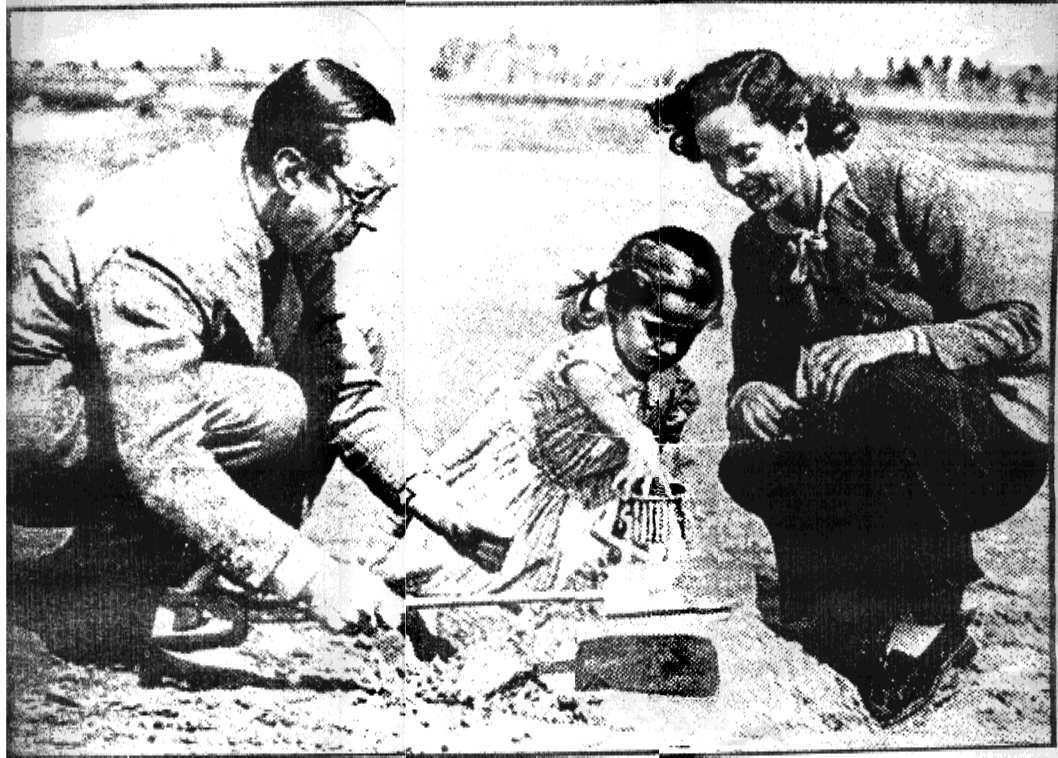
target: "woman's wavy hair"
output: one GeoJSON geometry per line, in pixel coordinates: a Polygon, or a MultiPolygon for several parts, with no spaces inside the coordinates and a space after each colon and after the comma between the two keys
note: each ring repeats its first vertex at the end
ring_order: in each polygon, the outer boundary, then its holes
{"type": "Polygon", "coordinates": [[[563,323],[568,331],[575,332],[594,327],[603,322],[605,314],[592,307],[589,302],[591,294],[599,287],[605,286],[605,310],[616,317],[639,305],[656,308],[662,292],[677,291],[706,313],[702,328],[718,328],[722,323],[721,311],[724,295],[722,264],[712,244],[701,235],[681,227],[666,226],[634,236],[623,245],[604,274],[578,272],[581,281],[561,288],[557,296],[572,308],[563,314],[563,323]]]}
{"type": "Polygon", "coordinates": [[[347,151],[343,131],[348,124],[376,119],[391,125],[395,123],[395,114],[388,100],[369,82],[357,73],[331,59],[302,60],[285,71],[265,88],[255,105],[245,147],[246,158],[251,167],[260,171],[269,171],[276,152],[284,147],[293,147],[322,169],[344,164],[347,151]]]}
{"type": "Polygon", "coordinates": [[[735,102],[744,103],[759,123],[770,123],[785,135],[803,115],[808,125],[806,145],[812,156],[847,150],[852,144],[860,128],[852,106],[842,97],[836,98],[825,92],[817,84],[793,71],[782,56],[773,51],[761,49],[740,52],[709,64],[690,78],[679,82],[674,91],[645,107],[655,128],[661,132],[670,132],[669,147],[672,152],[694,162],[701,162],[695,131],[698,121],[716,109],[735,102]]]}

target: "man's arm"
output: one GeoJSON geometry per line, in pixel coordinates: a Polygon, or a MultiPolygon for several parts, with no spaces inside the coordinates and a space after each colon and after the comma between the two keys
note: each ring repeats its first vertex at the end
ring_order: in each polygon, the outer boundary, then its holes
{"type": "Polygon", "coordinates": [[[200,373],[205,322],[201,307],[176,277],[146,257],[133,252],[119,252],[110,259],[90,287],[87,295],[114,422],[118,454],[126,473],[145,505],[168,521],[218,563],[226,573],[252,587],[259,587],[270,577],[279,593],[292,598],[302,592],[326,558],[324,552],[268,511],[237,486],[208,451],[201,447],[203,406],[200,373]]]}
{"type": "Polygon", "coordinates": [[[348,302],[339,302],[333,262],[325,262],[310,273],[297,271],[304,307],[301,329],[301,367],[295,372],[301,374],[310,416],[309,435],[321,434],[335,447],[348,469],[401,518],[413,516],[440,535],[460,554],[471,559],[490,572],[500,569],[510,541],[496,525],[481,523],[479,513],[475,521],[449,488],[433,473],[419,435],[389,393],[381,377],[382,365],[381,342],[376,331],[366,326],[347,309],[348,302]]]}

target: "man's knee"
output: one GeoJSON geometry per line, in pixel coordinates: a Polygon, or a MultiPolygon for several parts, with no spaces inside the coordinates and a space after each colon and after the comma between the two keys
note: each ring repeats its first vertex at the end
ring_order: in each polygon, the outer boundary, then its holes
{"type": "Polygon", "coordinates": [[[71,368],[68,364],[58,362],[40,366],[15,366],[8,371],[7,406],[7,459],[11,473],[22,471],[37,473],[50,470],[69,470],[83,463],[88,455],[88,436],[84,395],[70,380],[71,368]]]}
{"type": "Polygon", "coordinates": [[[288,456],[302,439],[307,417],[307,408],[302,390],[294,379],[276,369],[210,364],[204,369],[209,409],[204,424],[203,446],[211,450],[221,463],[235,466],[265,463],[288,456]]]}
{"type": "Polygon", "coordinates": [[[89,444],[90,433],[84,393],[73,382],[73,368],[68,362],[57,361],[43,365],[10,367],[7,376],[7,512],[12,523],[28,526],[67,526],[92,520],[101,512],[117,478],[99,457],[98,447],[89,444]]]}
{"type": "Polygon", "coordinates": [[[305,428],[307,416],[307,407],[302,389],[294,379],[276,370],[267,380],[263,395],[266,400],[266,410],[263,422],[263,435],[273,442],[277,452],[288,452],[300,441],[305,428]]]}

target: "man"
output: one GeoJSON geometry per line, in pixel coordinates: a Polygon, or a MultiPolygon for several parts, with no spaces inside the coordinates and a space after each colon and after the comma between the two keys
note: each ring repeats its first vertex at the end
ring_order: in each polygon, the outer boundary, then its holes
{"type": "Polygon", "coordinates": [[[317,493],[336,454],[390,507],[419,519],[485,568],[498,570],[507,542],[469,524],[448,489],[427,471],[426,457],[384,391],[370,347],[335,300],[333,255],[353,242],[391,187],[399,144],[392,107],[368,81],[331,60],[301,61],[272,82],[258,99],[242,154],[194,148],[122,174],[79,208],[61,248],[47,250],[32,261],[13,303],[9,334],[8,489],[15,523],[83,523],[116,516],[101,509],[138,502],[227,577],[252,590],[267,589],[286,599],[305,599],[314,617],[334,630],[399,624],[402,603],[379,579],[356,565],[340,563],[295,530],[304,501],[317,493]]]}

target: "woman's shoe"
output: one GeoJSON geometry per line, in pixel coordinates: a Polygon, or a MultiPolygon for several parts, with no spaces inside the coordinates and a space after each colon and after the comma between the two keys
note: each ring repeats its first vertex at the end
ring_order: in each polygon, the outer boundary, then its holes
{"type": "Polygon", "coordinates": [[[880,725],[887,727],[903,721],[918,713],[929,704],[946,674],[954,668],[967,665],[977,653],[977,644],[967,631],[967,618],[963,616],[947,623],[921,655],[916,657],[898,650],[893,650],[882,656],[866,687],[861,688],[865,707],[880,725]]]}
{"type": "Polygon", "coordinates": [[[232,600],[215,594],[191,593],[170,589],[165,592],[156,610],[149,640],[150,644],[168,650],[183,652],[216,647],[232,647],[240,644],[247,638],[249,627],[246,607],[232,600]]]}

